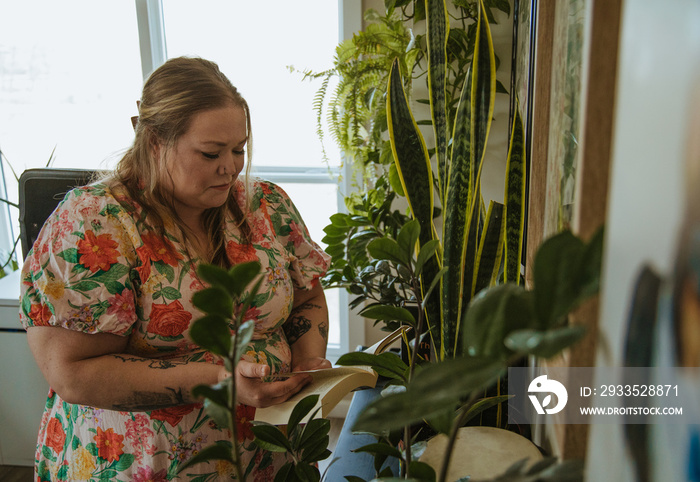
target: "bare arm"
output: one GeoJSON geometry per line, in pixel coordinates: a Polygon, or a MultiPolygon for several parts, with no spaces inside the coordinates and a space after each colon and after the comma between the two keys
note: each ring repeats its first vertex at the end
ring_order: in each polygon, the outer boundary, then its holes
{"type": "MultiPolygon", "coordinates": [[[[124,354],[128,338],[110,334],[87,334],[58,327],[29,327],[27,334],[28,342],[39,367],[52,388],[67,402],[120,411],[145,411],[196,402],[190,391],[197,385],[202,384],[212,385],[229,376],[224,367],[208,363],[153,359],[124,354]]],[[[308,377],[300,376],[273,383],[263,383],[259,378],[269,373],[269,367],[241,361],[235,378],[239,386],[239,402],[258,407],[268,406],[286,400],[309,381],[308,377]]]]}
{"type": "Polygon", "coordinates": [[[295,298],[293,310],[283,327],[292,351],[292,370],[299,370],[331,367],[330,362],[325,359],[329,325],[328,320],[328,311],[325,297],[322,286],[318,285],[311,290],[295,290],[295,298]]]}

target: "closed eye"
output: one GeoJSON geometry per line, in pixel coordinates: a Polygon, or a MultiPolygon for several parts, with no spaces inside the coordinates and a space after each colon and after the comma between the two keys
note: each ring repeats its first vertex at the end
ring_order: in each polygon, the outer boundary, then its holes
{"type": "Polygon", "coordinates": [[[219,153],[210,153],[202,152],[202,153],[205,158],[213,160],[218,158],[219,157],[219,153]]]}

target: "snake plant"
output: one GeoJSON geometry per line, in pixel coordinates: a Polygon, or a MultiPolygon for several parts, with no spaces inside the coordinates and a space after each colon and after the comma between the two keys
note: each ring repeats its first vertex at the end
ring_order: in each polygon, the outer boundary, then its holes
{"type": "Polygon", "coordinates": [[[519,283],[523,238],[525,178],[525,159],[522,122],[516,111],[513,122],[508,155],[504,203],[492,201],[486,210],[481,190],[481,175],[484,163],[484,155],[491,128],[496,88],[494,49],[483,1],[479,1],[475,51],[453,124],[448,126],[445,93],[447,33],[450,27],[445,0],[426,0],[426,8],[430,105],[436,142],[436,168],[434,173],[428,149],[411,111],[397,60],[392,66],[387,93],[387,114],[391,145],[395,163],[413,218],[419,221],[421,234],[416,250],[435,239],[441,241],[438,255],[423,268],[422,281],[424,293],[435,277],[446,267],[446,272],[440,280],[440,294],[425,301],[426,314],[438,359],[452,358],[460,353],[459,328],[469,302],[478,291],[494,283],[502,265],[504,281],[519,283]],[[442,234],[438,234],[433,217],[436,196],[443,209],[442,234]]]}

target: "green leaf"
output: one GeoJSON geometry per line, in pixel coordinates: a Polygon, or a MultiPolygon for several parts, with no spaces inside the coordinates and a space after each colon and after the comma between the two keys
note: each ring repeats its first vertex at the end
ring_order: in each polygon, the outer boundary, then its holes
{"type": "Polygon", "coordinates": [[[390,238],[379,238],[371,241],[367,246],[367,250],[372,257],[378,260],[387,260],[398,264],[409,265],[410,258],[406,256],[403,250],[402,250],[397,242],[390,238]]]}
{"type": "Polygon", "coordinates": [[[441,199],[444,200],[445,187],[447,180],[447,164],[448,137],[446,103],[447,51],[447,33],[449,29],[449,19],[446,5],[444,0],[426,0],[427,51],[428,61],[428,80],[432,122],[434,126],[438,167],[438,183],[440,187],[441,199]]]}
{"type": "Polygon", "coordinates": [[[462,336],[464,348],[464,352],[472,356],[492,357],[505,359],[513,353],[503,343],[504,338],[511,332],[519,329],[536,328],[537,322],[533,309],[531,293],[527,292],[523,287],[508,283],[484,290],[473,299],[468,308],[462,323],[462,336]]]}
{"type": "Polygon", "coordinates": [[[161,291],[162,296],[167,299],[172,300],[176,300],[181,298],[182,297],[181,293],[177,289],[170,286],[165,286],[161,291]]]}
{"type": "Polygon", "coordinates": [[[420,276],[422,272],[423,267],[427,261],[435,255],[438,251],[440,247],[440,243],[439,240],[430,240],[422,246],[418,254],[414,268],[416,276],[420,276]]]}
{"type": "Polygon", "coordinates": [[[435,471],[431,466],[426,463],[418,461],[413,460],[409,465],[408,474],[413,478],[419,480],[423,482],[434,482],[436,479],[436,475],[435,471]]]}
{"type": "Polygon", "coordinates": [[[485,225],[479,245],[477,260],[477,265],[475,269],[474,292],[477,293],[487,287],[494,285],[500,266],[503,252],[505,223],[504,212],[504,206],[498,202],[490,201],[486,218],[485,225]]]}
{"type": "Polygon", "coordinates": [[[231,349],[231,332],[228,323],[223,317],[216,315],[206,315],[193,323],[190,329],[190,336],[195,343],[209,351],[221,356],[228,357],[231,349]]]}
{"type": "Polygon", "coordinates": [[[402,453],[395,447],[386,443],[374,443],[365,445],[356,449],[352,450],[352,452],[359,453],[363,453],[379,454],[394,457],[400,459],[402,458],[402,453]]]}
{"type": "Polygon", "coordinates": [[[405,308],[388,305],[372,305],[359,312],[359,315],[367,318],[379,320],[392,321],[401,321],[409,324],[415,327],[416,321],[411,312],[405,308]]]}
{"type": "Polygon", "coordinates": [[[232,317],[233,309],[233,303],[231,298],[227,292],[217,287],[212,287],[210,288],[206,288],[195,293],[192,298],[192,301],[195,306],[207,314],[217,315],[227,319],[232,317]]]}
{"type": "Polygon", "coordinates": [[[316,405],[319,398],[319,394],[314,394],[306,397],[299,401],[295,406],[289,418],[287,426],[287,433],[291,436],[294,432],[297,426],[309,413],[316,405]]]}
{"type": "Polygon", "coordinates": [[[465,357],[461,357],[431,364],[416,374],[403,393],[394,393],[372,401],[359,416],[352,429],[358,431],[376,434],[398,429],[406,425],[416,423],[456,407],[461,399],[476,390],[482,390],[491,385],[502,374],[506,367],[502,361],[465,357]]]}
{"type": "Polygon", "coordinates": [[[314,418],[304,425],[303,431],[300,435],[299,446],[302,449],[307,446],[315,440],[327,436],[330,431],[330,422],[328,419],[318,418],[314,418]]]}
{"type": "Polygon", "coordinates": [[[196,397],[203,397],[212,401],[222,406],[226,407],[230,404],[229,395],[229,387],[231,383],[231,378],[229,378],[213,386],[202,384],[196,386],[192,391],[193,395],[196,397]]]}
{"type": "Polygon", "coordinates": [[[558,354],[565,349],[575,344],[585,336],[587,330],[585,326],[579,325],[574,325],[545,331],[527,330],[518,330],[511,333],[504,340],[505,345],[513,351],[536,356],[543,358],[550,358],[558,354]]]}
{"type": "Polygon", "coordinates": [[[250,284],[261,271],[261,266],[259,261],[253,261],[249,262],[241,263],[229,269],[229,274],[233,280],[235,280],[234,284],[232,287],[232,291],[234,295],[240,296],[248,285],[250,284]]]}
{"type": "Polygon", "coordinates": [[[311,466],[304,463],[300,463],[295,465],[294,470],[295,474],[300,481],[309,482],[318,482],[320,479],[320,474],[319,470],[315,466],[311,466]]]}
{"type": "Polygon", "coordinates": [[[236,280],[227,270],[217,266],[209,264],[202,264],[197,269],[197,273],[202,280],[210,284],[211,286],[220,288],[233,296],[241,294],[234,291],[237,285],[236,280]]]}
{"type": "Polygon", "coordinates": [[[382,353],[377,355],[363,352],[351,352],[343,355],[337,360],[336,364],[342,366],[369,366],[380,375],[397,380],[406,381],[406,375],[408,367],[398,355],[388,352],[382,353]]]}
{"type": "Polygon", "coordinates": [[[505,282],[513,282],[520,285],[520,271],[523,245],[525,217],[526,159],[523,122],[520,113],[520,107],[516,96],[515,113],[507,158],[505,193],[505,230],[506,234],[505,249],[504,278],[505,282]]]}
{"type": "Polygon", "coordinates": [[[220,405],[206,398],[204,402],[204,407],[206,412],[214,421],[219,427],[226,427],[231,429],[232,423],[237,423],[231,419],[231,413],[228,407],[220,405]]]}
{"type": "Polygon", "coordinates": [[[176,472],[180,473],[186,469],[196,464],[207,461],[216,460],[224,460],[235,464],[232,453],[232,447],[230,442],[217,441],[215,444],[204,448],[196,455],[187,460],[185,463],[179,465],[176,472]]]}
{"type": "Polygon", "coordinates": [[[535,306],[540,324],[537,328],[543,329],[556,326],[562,323],[564,317],[588,295],[597,290],[597,283],[602,255],[602,233],[595,237],[588,248],[584,242],[569,231],[564,231],[545,240],[537,251],[534,263],[534,286],[535,306]]]}
{"type": "Polygon", "coordinates": [[[420,223],[416,220],[411,220],[404,225],[399,232],[397,238],[397,243],[403,254],[403,259],[411,260],[416,250],[416,246],[420,233],[420,223]]]}
{"type": "Polygon", "coordinates": [[[486,410],[490,408],[498,405],[504,402],[513,397],[513,395],[503,395],[497,396],[484,398],[477,401],[468,409],[462,419],[464,424],[466,424],[476,416],[486,410]]]}
{"type": "Polygon", "coordinates": [[[249,343],[252,339],[255,329],[255,324],[254,320],[248,320],[240,325],[238,330],[236,358],[239,358],[241,354],[245,352],[249,343]]]}
{"type": "Polygon", "coordinates": [[[422,243],[432,238],[435,231],[432,219],[434,202],[433,197],[433,179],[430,158],[423,138],[410,110],[399,70],[399,64],[398,59],[392,64],[387,92],[387,118],[392,151],[401,183],[414,218],[419,221],[421,229],[421,239],[422,243]]]}
{"type": "Polygon", "coordinates": [[[292,448],[288,440],[284,435],[276,426],[260,422],[253,422],[252,430],[255,436],[255,443],[263,449],[274,452],[291,452],[292,448]]]}

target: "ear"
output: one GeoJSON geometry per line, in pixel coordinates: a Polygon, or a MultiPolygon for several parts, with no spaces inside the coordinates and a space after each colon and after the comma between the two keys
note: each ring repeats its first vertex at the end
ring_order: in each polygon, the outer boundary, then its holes
{"type": "Polygon", "coordinates": [[[161,151],[162,147],[162,142],[158,138],[154,132],[149,129],[147,134],[148,138],[149,151],[152,156],[156,160],[160,158],[161,151]]]}

